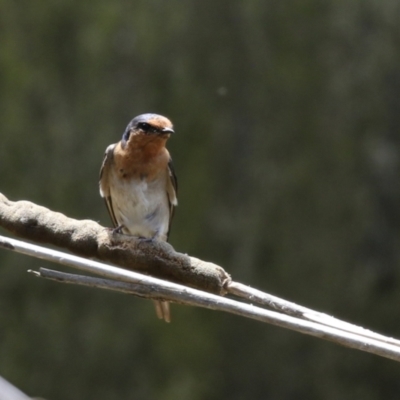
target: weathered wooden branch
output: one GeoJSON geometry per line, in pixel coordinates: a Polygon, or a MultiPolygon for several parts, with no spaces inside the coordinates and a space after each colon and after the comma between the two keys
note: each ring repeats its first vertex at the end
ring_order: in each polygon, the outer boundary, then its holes
{"type": "Polygon", "coordinates": [[[16,387],[2,377],[0,375],[0,399],[3,400],[34,400],[32,399],[26,395],[16,387]]]}
{"type": "Polygon", "coordinates": [[[364,337],[357,334],[279,313],[212,294],[205,293],[194,289],[171,283],[159,282],[154,278],[146,277],[140,282],[131,283],[67,273],[41,268],[39,272],[29,271],[37,276],[63,283],[74,284],[122,292],[146,298],[164,300],[187,305],[203,307],[208,309],[230,313],[290,329],[337,343],[349,347],[368,352],[395,360],[400,362],[400,347],[393,344],[383,343],[382,341],[364,337]]]}
{"type": "Polygon", "coordinates": [[[75,254],[83,257],[112,263],[119,266],[200,289],[208,292],[222,295],[226,293],[226,285],[230,280],[230,276],[219,266],[176,252],[170,244],[158,241],[146,241],[130,236],[115,233],[111,230],[103,227],[94,221],[88,220],[79,221],[27,201],[12,202],[0,193],[0,226],[20,237],[41,243],[48,243],[68,250],[75,254]]]}
{"type": "Polygon", "coordinates": [[[285,314],[310,321],[316,322],[321,324],[339,329],[366,337],[381,341],[385,343],[392,344],[400,346],[400,340],[385,336],[372,331],[338,319],[324,313],[319,312],[280,298],[276,296],[269,294],[240,283],[232,281],[227,283],[227,292],[231,294],[247,300],[254,303],[270,307],[285,314]]]}
{"type": "Polygon", "coordinates": [[[50,243],[67,249],[86,258],[79,257],[0,236],[0,247],[56,262],[109,278],[105,279],[68,274],[43,269],[36,275],[61,282],[91,286],[132,293],[138,296],[156,299],[161,299],[228,312],[280,326],[325,339],[347,346],[400,361],[400,341],[376,333],[268,294],[233,281],[230,277],[220,266],[178,253],[168,244],[156,241],[148,242],[129,236],[116,234],[92,221],[78,221],[26,201],[12,202],[0,194],[0,225],[19,236],[39,242],[50,243]],[[232,300],[219,297],[227,293],[232,294],[256,303],[269,306],[287,315],[282,314],[232,300]],[[123,269],[90,260],[94,258],[121,266],[123,269]],[[137,273],[133,270],[169,280],[169,282],[137,273]],[[187,285],[201,290],[191,289],[187,285]]]}

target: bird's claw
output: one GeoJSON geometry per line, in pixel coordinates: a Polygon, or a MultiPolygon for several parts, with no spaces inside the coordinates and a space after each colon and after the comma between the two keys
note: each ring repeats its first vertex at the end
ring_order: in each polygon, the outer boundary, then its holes
{"type": "Polygon", "coordinates": [[[123,229],[123,225],[120,225],[112,229],[112,234],[123,234],[122,229],[123,229]]]}
{"type": "Polygon", "coordinates": [[[155,237],[151,237],[149,238],[145,237],[141,237],[139,236],[138,238],[140,242],[151,243],[153,243],[155,239],[155,237]]]}

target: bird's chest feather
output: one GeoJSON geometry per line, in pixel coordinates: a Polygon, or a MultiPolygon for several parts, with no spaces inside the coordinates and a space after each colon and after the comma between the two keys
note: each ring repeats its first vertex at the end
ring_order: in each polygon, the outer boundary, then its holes
{"type": "Polygon", "coordinates": [[[112,185],[110,186],[114,210],[118,223],[124,226],[126,233],[147,237],[149,237],[161,232],[167,231],[169,220],[169,209],[166,188],[166,173],[160,173],[151,181],[140,177],[136,177],[129,179],[120,179],[118,176],[117,179],[111,179],[112,185]]]}
{"type": "Polygon", "coordinates": [[[168,232],[170,213],[167,191],[168,167],[169,152],[157,141],[153,141],[145,146],[140,143],[134,143],[124,149],[118,144],[114,152],[114,165],[110,178],[110,192],[115,216],[119,225],[123,226],[124,233],[146,237],[158,236],[165,239],[168,232]]]}

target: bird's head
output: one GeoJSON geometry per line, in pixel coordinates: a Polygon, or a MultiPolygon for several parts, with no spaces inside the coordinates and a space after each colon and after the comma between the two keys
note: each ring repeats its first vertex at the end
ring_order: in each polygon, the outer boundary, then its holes
{"type": "Polygon", "coordinates": [[[137,137],[152,137],[156,136],[162,139],[167,140],[174,131],[173,126],[170,120],[160,115],[148,113],[146,114],[142,114],[134,118],[128,125],[123,135],[122,140],[123,145],[129,142],[130,138],[137,137]]]}

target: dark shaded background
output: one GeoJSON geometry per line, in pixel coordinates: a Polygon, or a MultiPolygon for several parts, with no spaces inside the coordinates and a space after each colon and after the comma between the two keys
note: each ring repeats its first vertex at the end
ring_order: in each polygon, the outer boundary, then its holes
{"type": "MultiPolygon", "coordinates": [[[[238,280],[304,305],[393,336],[400,337],[399,242],[400,61],[399,2],[391,0],[263,1],[259,0],[117,1],[45,0],[41,2],[4,0],[0,4],[0,191],[13,200],[27,199],[76,218],[90,218],[110,227],[105,207],[98,193],[98,172],[106,145],[118,141],[131,117],[150,110],[172,118],[177,132],[169,144],[180,183],[179,204],[170,241],[176,249],[221,264],[238,280]]],[[[175,399],[399,399],[400,386],[398,363],[267,325],[205,310],[173,306],[173,324],[167,325],[156,319],[150,302],[118,294],[59,285],[34,279],[24,271],[48,264],[4,251],[0,253],[0,374],[31,395],[42,396],[50,400],[175,399]]]]}

